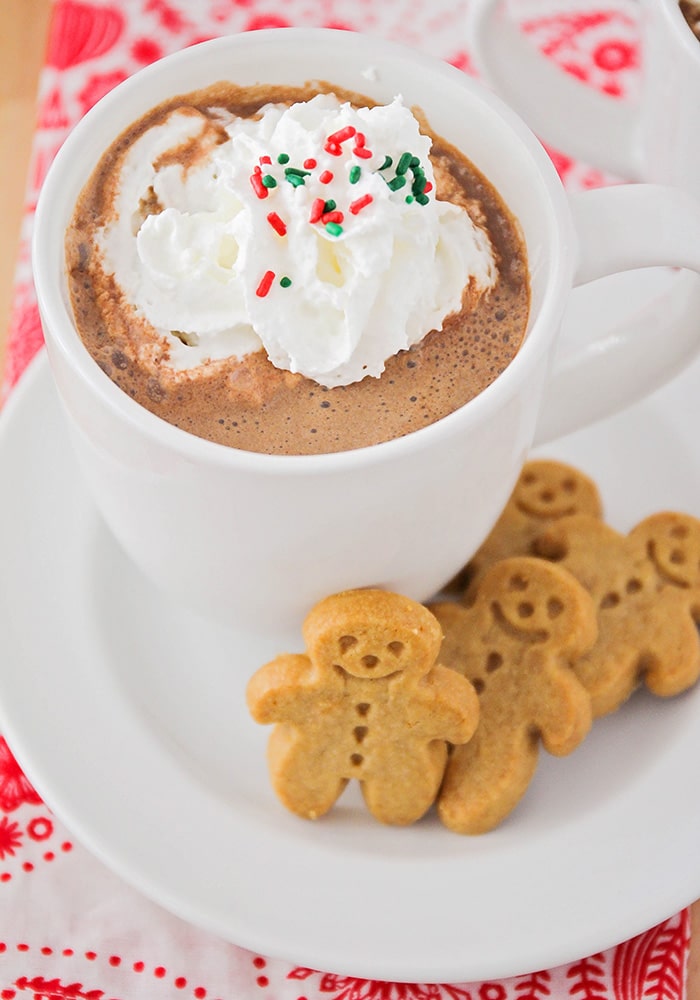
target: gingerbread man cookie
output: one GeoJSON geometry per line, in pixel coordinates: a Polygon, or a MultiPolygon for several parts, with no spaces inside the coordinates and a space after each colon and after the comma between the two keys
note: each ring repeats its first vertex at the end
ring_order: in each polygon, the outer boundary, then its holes
{"type": "Polygon", "coordinates": [[[581,742],[589,730],[592,716],[590,698],[571,668],[574,660],[593,645],[596,636],[595,609],[591,598],[569,573],[535,558],[517,557],[499,562],[484,574],[470,608],[451,603],[430,606],[446,633],[439,659],[471,680],[480,697],[480,722],[471,742],[455,748],[449,759],[437,805],[439,817],[447,827],[459,833],[476,834],[491,830],[511,812],[523,796],[536,770],[540,741],[551,754],[566,755],[581,742]]]}
{"type": "Polygon", "coordinates": [[[552,460],[532,460],[525,464],[509,500],[492,531],[450,588],[464,591],[468,600],[480,578],[490,566],[504,558],[523,555],[532,555],[532,542],[548,525],[562,517],[582,512],[597,517],[602,517],[602,506],[598,489],[592,480],[574,467],[552,460]]]}
{"type": "Polygon", "coordinates": [[[308,655],[282,654],[262,668],[250,679],[247,691],[248,706],[256,722],[276,724],[268,744],[268,759],[273,787],[285,806],[304,818],[317,818],[329,810],[351,778],[359,780],[366,804],[374,817],[387,824],[408,825],[421,817],[435,800],[447,759],[447,741],[458,745],[470,739],[477,725],[479,706],[473,686],[463,677],[436,662],[443,635],[435,618],[422,605],[396,594],[370,589],[339,593],[318,603],[308,616],[302,628],[308,655]]]}
{"type": "Polygon", "coordinates": [[[696,625],[700,620],[700,521],[684,514],[662,512],[645,519],[626,536],[592,518],[583,515],[564,519],[546,530],[533,544],[538,555],[553,560],[573,574],[592,596],[598,610],[599,637],[595,646],[575,664],[575,672],[591,695],[595,717],[615,711],[643,680],[650,692],[663,697],[677,695],[694,684],[700,673],[700,642],[696,625]]]}

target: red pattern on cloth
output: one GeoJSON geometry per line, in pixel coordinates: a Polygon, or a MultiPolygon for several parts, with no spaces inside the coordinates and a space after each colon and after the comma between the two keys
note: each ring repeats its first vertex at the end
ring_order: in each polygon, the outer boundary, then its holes
{"type": "MultiPolygon", "coordinates": [[[[22,774],[4,739],[0,739],[0,1000],[158,1000],[178,996],[203,1000],[451,1000],[683,1000],[690,930],[688,910],[623,944],[566,966],[496,982],[453,984],[394,984],[319,972],[248,952],[187,925],[139,896],[73,841],[22,774]]],[[[31,278],[29,243],[36,197],[49,165],[69,128],[106,92],[142,66],[174,50],[220,34],[286,25],[328,26],[382,35],[436,54],[471,74],[473,62],[463,43],[466,0],[393,0],[383,4],[362,0],[55,0],[49,45],[40,88],[38,123],[27,186],[25,219],[19,254],[4,387],[9,392],[43,342],[31,278]]],[[[541,50],[583,81],[621,100],[636,93],[639,81],[639,42],[632,0],[611,0],[598,10],[592,0],[509,0],[511,11],[541,50]]],[[[557,151],[548,150],[567,189],[574,190],[616,181],[557,151]]]]}

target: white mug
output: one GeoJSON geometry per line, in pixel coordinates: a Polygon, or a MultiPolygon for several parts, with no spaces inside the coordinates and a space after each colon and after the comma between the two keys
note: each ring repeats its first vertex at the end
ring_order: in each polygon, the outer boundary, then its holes
{"type": "MultiPolygon", "coordinates": [[[[555,148],[623,178],[673,184],[697,194],[700,174],[700,44],[685,20],[677,0],[638,0],[643,39],[643,72],[641,92],[637,101],[621,101],[605,96],[559,68],[524,37],[508,13],[508,0],[469,0],[467,28],[476,68],[492,88],[522,116],[537,135],[555,148]]],[[[591,0],[592,10],[600,5],[591,0]]]]}
{"type": "MultiPolygon", "coordinates": [[[[313,604],[331,592],[367,585],[386,587],[423,601],[442,586],[474,552],[493,524],[538,433],[543,394],[558,383],[553,361],[571,286],[623,269],[664,264],[700,270],[700,205],[680,191],[653,185],[632,185],[585,193],[568,200],[552,164],[534,135],[508,107],[477,83],[449,65],[409,49],[355,33],[322,29],[273,29],[227,37],[189,48],[145,69],[105,97],[73,130],[49,171],[37,208],[33,249],[35,280],[50,362],[80,464],[97,507],[130,557],[172,599],[234,627],[285,634],[296,629],[313,604]],[[157,418],[113,384],[87,352],[73,322],[64,270],[64,235],[78,195],[103,151],[120,131],[165,98],[206,86],[223,78],[240,83],[298,84],[320,78],[386,103],[398,93],[424,110],[433,129],[463,151],[494,185],[521,224],[529,257],[532,303],[527,335],[516,357],[496,381],[467,405],[430,426],[388,442],[350,452],[310,456],[275,456],[245,452],[197,438],[157,418]]],[[[662,382],[685,359],[690,347],[686,330],[630,352],[614,401],[619,407],[662,382]]],[[[605,378],[605,363],[592,336],[579,386],[578,422],[595,420],[610,403],[599,396],[595,380],[605,378]]],[[[693,331],[693,349],[700,340],[700,329],[693,331]]]]}

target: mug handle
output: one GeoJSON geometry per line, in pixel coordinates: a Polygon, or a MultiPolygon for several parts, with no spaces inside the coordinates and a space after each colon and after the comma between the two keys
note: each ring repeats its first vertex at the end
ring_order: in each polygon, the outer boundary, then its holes
{"type": "Polygon", "coordinates": [[[541,54],[528,40],[504,8],[503,0],[470,0],[467,16],[469,42],[475,66],[482,79],[522,117],[537,136],[549,145],[593,166],[629,180],[641,180],[643,175],[640,107],[638,103],[615,100],[582,83],[541,54]]]}
{"type": "Polygon", "coordinates": [[[621,271],[666,265],[690,270],[676,274],[668,292],[635,317],[633,308],[630,317],[616,326],[606,327],[604,322],[585,343],[570,342],[565,333],[560,339],[537,425],[535,444],[542,444],[610,415],[634,403],[678,374],[700,350],[700,201],[682,190],[658,184],[634,184],[605,187],[568,196],[578,240],[578,256],[574,279],[575,287],[621,271]]]}

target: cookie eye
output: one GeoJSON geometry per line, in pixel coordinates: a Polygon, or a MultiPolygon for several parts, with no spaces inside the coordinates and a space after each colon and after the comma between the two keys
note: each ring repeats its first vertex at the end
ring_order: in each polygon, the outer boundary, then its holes
{"type": "Polygon", "coordinates": [[[357,642],[357,638],[352,635],[342,635],[339,640],[339,645],[341,653],[345,653],[349,649],[354,646],[357,642]]]}
{"type": "Polygon", "coordinates": [[[674,549],[671,553],[669,558],[671,562],[675,565],[683,565],[685,562],[685,555],[683,551],[679,549],[674,549]]]}
{"type": "Polygon", "coordinates": [[[548,600],[547,605],[547,614],[550,619],[555,619],[563,612],[564,608],[562,601],[554,597],[548,600]]]}
{"type": "Polygon", "coordinates": [[[404,648],[404,644],[399,641],[391,641],[387,646],[388,651],[398,658],[402,653],[404,648]]]}
{"type": "Polygon", "coordinates": [[[619,605],[620,601],[620,596],[614,592],[609,592],[600,600],[600,609],[604,610],[611,609],[619,605]]]}
{"type": "Polygon", "coordinates": [[[520,575],[516,575],[511,577],[509,581],[509,589],[513,591],[523,591],[527,589],[528,584],[526,579],[520,575]]]}
{"type": "Polygon", "coordinates": [[[485,688],[485,684],[483,680],[478,678],[472,680],[472,684],[477,695],[481,694],[485,688]]]}
{"type": "Polygon", "coordinates": [[[573,494],[576,490],[576,481],[570,478],[568,478],[562,481],[561,486],[563,491],[568,494],[573,494]]]}
{"type": "Polygon", "coordinates": [[[519,617],[523,618],[527,618],[531,617],[534,613],[534,606],[529,602],[521,602],[518,606],[517,610],[519,617]]]}
{"type": "Polygon", "coordinates": [[[369,654],[362,657],[361,663],[367,668],[371,669],[375,667],[379,662],[379,657],[369,654]]]}
{"type": "Polygon", "coordinates": [[[544,489],[540,494],[540,499],[543,503],[548,504],[552,503],[555,498],[554,492],[550,489],[544,489]]]}
{"type": "Polygon", "coordinates": [[[626,592],[631,595],[637,593],[642,590],[643,585],[642,581],[636,578],[632,578],[626,582],[626,592]]]}
{"type": "Polygon", "coordinates": [[[522,475],[522,480],[521,480],[524,485],[531,485],[537,481],[536,475],[532,472],[527,472],[522,475]]]}
{"type": "Polygon", "coordinates": [[[685,525],[675,525],[670,531],[671,537],[679,539],[683,539],[687,537],[689,533],[689,528],[685,525]]]}
{"type": "Polygon", "coordinates": [[[503,665],[503,657],[496,651],[489,653],[486,662],[486,672],[492,673],[503,665]]]}

